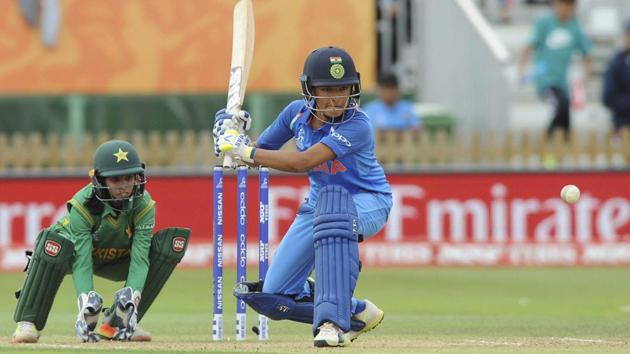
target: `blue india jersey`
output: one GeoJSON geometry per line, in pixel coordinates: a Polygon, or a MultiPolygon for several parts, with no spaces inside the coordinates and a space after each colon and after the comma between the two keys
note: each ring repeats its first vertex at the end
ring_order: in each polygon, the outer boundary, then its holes
{"type": "Polygon", "coordinates": [[[354,114],[352,118],[341,124],[325,124],[318,129],[313,130],[309,123],[314,118],[302,100],[296,100],[287,105],[272,124],[266,128],[257,140],[256,145],[261,148],[271,150],[279,150],[290,138],[295,138],[297,150],[303,151],[320,142],[329,147],[336,155],[336,159],[327,161],[308,171],[310,186],[309,202],[315,202],[320,188],[326,185],[333,184],[341,185],[353,194],[365,192],[391,194],[391,190],[383,169],[378,162],[375,155],[375,142],[372,126],[368,118],[360,109],[346,112],[347,116],[354,114]]]}

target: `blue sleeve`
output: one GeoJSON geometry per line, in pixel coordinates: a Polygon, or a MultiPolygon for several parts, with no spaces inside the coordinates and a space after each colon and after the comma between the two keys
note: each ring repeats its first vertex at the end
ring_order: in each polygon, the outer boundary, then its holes
{"type": "Polygon", "coordinates": [[[256,141],[256,146],[264,149],[273,150],[278,150],[288,141],[294,136],[292,130],[291,124],[293,119],[300,112],[303,105],[302,101],[294,101],[285,107],[281,113],[277,117],[272,124],[263,131],[256,141]]]}
{"type": "Polygon", "coordinates": [[[331,148],[336,155],[336,158],[341,158],[347,155],[366,148],[374,140],[372,128],[365,115],[361,112],[357,112],[360,116],[338,126],[331,128],[330,134],[324,137],[320,142],[331,148]]]}

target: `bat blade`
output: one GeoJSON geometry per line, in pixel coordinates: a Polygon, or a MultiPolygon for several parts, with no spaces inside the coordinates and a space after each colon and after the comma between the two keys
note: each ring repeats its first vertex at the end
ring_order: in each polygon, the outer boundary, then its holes
{"type": "Polygon", "coordinates": [[[251,0],[240,0],[236,5],[234,9],[232,51],[231,66],[228,93],[228,100],[226,110],[230,113],[234,113],[241,109],[243,103],[250,69],[253,57],[255,31],[253,7],[251,0]]]}
{"type": "MultiPolygon", "coordinates": [[[[253,5],[251,0],[241,0],[234,6],[233,23],[232,54],[226,111],[233,114],[239,111],[243,105],[249,73],[253,57],[255,32],[253,5]]],[[[225,154],[223,164],[224,167],[232,167],[232,156],[229,154],[225,154]]]]}

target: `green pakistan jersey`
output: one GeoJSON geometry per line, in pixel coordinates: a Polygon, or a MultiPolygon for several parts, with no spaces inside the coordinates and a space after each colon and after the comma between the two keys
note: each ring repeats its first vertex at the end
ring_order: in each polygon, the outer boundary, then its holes
{"type": "Polygon", "coordinates": [[[155,221],[155,203],[146,190],[141,200],[134,200],[134,209],[129,211],[115,212],[108,203],[104,203],[104,209],[100,215],[90,214],[84,203],[92,196],[93,188],[91,184],[78,191],[68,203],[69,214],[52,225],[49,229],[60,234],[74,243],[74,257],[72,267],[72,273],[76,294],[86,293],[93,290],[93,276],[95,267],[107,267],[108,263],[130,256],[130,265],[125,285],[142,292],[149,267],[149,254],[155,221]]]}

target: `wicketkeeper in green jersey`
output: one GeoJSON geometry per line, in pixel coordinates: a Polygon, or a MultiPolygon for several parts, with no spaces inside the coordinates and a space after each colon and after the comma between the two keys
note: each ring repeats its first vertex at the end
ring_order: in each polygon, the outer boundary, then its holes
{"type": "Polygon", "coordinates": [[[45,325],[57,291],[65,275],[72,273],[78,304],[78,313],[75,325],[77,335],[84,342],[97,341],[102,338],[118,340],[151,340],[150,334],[138,327],[138,323],[143,317],[176,266],[184,256],[191,230],[184,228],[169,228],[153,233],[155,224],[155,203],[146,189],[145,167],[132,144],[125,141],[111,140],[98,147],[94,156],[94,168],[90,171],[91,183],[80,190],[67,202],[68,214],[38,235],[22,288],[16,293],[18,300],[14,316],[18,328],[13,335],[13,342],[36,342],[45,325]],[[103,298],[94,290],[93,275],[116,281],[125,281],[124,287],[114,294],[113,306],[103,309],[103,298]],[[101,325],[97,328],[100,312],[104,313],[101,325]]]}

